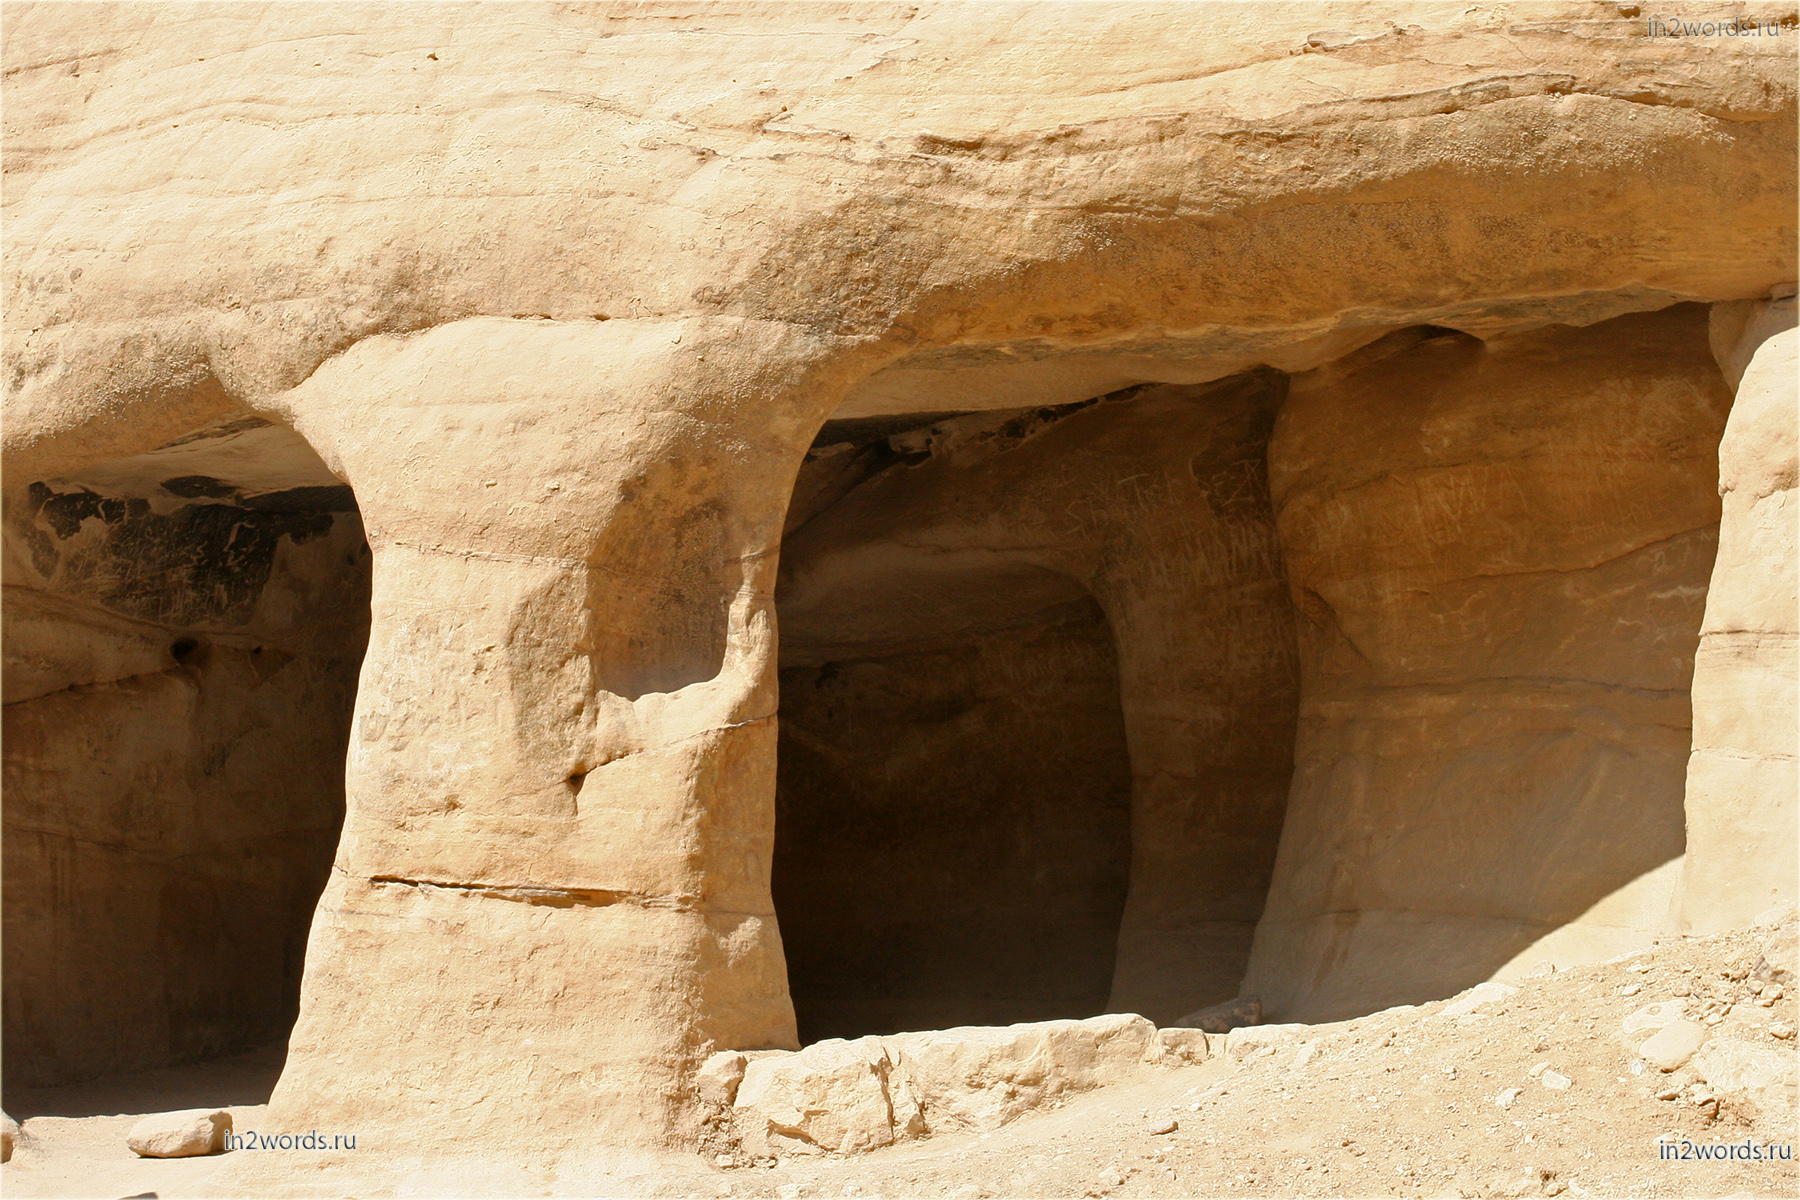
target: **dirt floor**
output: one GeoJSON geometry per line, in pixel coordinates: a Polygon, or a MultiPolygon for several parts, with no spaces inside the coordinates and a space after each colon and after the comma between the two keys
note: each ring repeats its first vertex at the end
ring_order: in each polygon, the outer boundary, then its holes
{"type": "Polygon", "coordinates": [[[1726,1104],[1696,1103],[1686,1071],[1667,1075],[1639,1061],[1619,1036],[1622,1018],[1656,1001],[1678,1002],[1697,1020],[1722,1012],[1716,1031],[1794,1054],[1795,986],[1768,1007],[1755,1002],[1748,973],[1771,929],[1666,943],[1611,964],[1536,977],[1511,994],[1459,1016],[1443,1001],[1300,1031],[1287,1045],[1246,1060],[1146,1070],[1140,1081],[1087,1093],[988,1135],[935,1137],[853,1157],[788,1158],[773,1166],[722,1167],[692,1156],[574,1171],[519,1160],[486,1170],[401,1163],[369,1145],[352,1154],[240,1150],[205,1159],[136,1160],[124,1145],[124,1133],[142,1113],[207,1105],[230,1106],[238,1130],[261,1129],[262,1103],[279,1067],[279,1047],[223,1062],[7,1097],[25,1135],[0,1180],[7,1197],[574,1195],[741,1197],[1177,1197],[1800,1196],[1795,1128],[1726,1104]],[[1663,1161],[1658,1137],[1695,1143],[1784,1144],[1790,1157],[1766,1161],[1663,1161]],[[1496,1099],[1511,1088],[1521,1089],[1507,1108],[1496,1099]]]}

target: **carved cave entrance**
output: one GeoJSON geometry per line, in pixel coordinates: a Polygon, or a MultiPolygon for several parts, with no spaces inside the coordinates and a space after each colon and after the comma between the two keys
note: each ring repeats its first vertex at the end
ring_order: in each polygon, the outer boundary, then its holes
{"type": "Polygon", "coordinates": [[[1023,409],[834,420],[824,428],[799,475],[787,525],[777,597],[781,640],[776,844],[772,882],[801,1040],[1137,1011],[1163,1021],[1236,994],[1267,888],[1291,770],[1296,686],[1292,628],[1262,466],[1281,377],[1255,373],[1210,386],[1140,386],[1077,403],[1023,409]]]}
{"type": "Polygon", "coordinates": [[[1094,1015],[1106,1009],[1129,867],[1131,782],[1111,629],[1096,603],[1041,579],[997,573],[952,582],[984,609],[953,630],[894,610],[879,643],[836,650],[828,660],[796,655],[783,660],[777,834],[773,880],[801,1039],[1094,1015]]]}
{"type": "Polygon", "coordinates": [[[32,1088],[230,1054],[284,1039],[295,1017],[308,927],[336,847],[344,810],[344,761],[359,667],[368,638],[370,557],[354,498],[294,432],[248,417],[143,455],[20,487],[8,495],[7,688],[5,715],[5,1019],[7,1088],[32,1088]]]}

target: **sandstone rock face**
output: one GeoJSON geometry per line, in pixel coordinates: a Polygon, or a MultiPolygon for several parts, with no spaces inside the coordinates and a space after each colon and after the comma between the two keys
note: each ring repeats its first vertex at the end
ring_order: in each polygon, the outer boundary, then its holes
{"type": "Polygon", "coordinates": [[[1792,297],[1776,303],[1715,309],[1713,346],[1737,393],[1719,452],[1723,509],[1718,556],[1711,575],[1693,685],[1695,718],[1687,787],[1687,845],[1680,918],[1683,931],[1701,933],[1743,926],[1778,904],[1800,901],[1800,775],[1796,769],[1795,728],[1800,719],[1800,619],[1794,600],[1800,585],[1800,505],[1796,499],[1796,412],[1800,410],[1800,333],[1795,330],[1795,303],[1792,297]]]}
{"type": "Polygon", "coordinates": [[[1270,444],[1270,473],[1290,585],[1301,613],[1302,701],[1295,776],[1281,850],[1245,986],[1261,993],[1272,1016],[1318,1020],[1446,995],[1490,975],[1543,932],[1576,919],[1607,893],[1682,853],[1691,666],[1717,533],[1716,448],[1730,400],[1708,350],[1706,309],[1680,307],[1578,329],[1551,329],[1478,341],[1459,334],[1395,336],[1295,382],[1270,444]]]}
{"type": "Polygon", "coordinates": [[[231,1114],[222,1110],[197,1109],[151,1115],[136,1123],[127,1134],[127,1146],[140,1157],[170,1158],[199,1156],[217,1153],[225,1148],[225,1137],[234,1129],[231,1114]]]}
{"type": "MultiPolygon", "coordinates": [[[[698,1144],[697,1071],[716,1050],[798,1047],[775,899],[778,674],[889,654],[892,689],[855,677],[794,708],[796,733],[857,734],[945,682],[987,699],[1010,672],[1089,719],[1071,799],[1128,793],[1129,845],[1091,809],[1062,816],[1061,840],[1111,828],[1095,861],[1045,856],[1083,885],[1082,1003],[1106,973],[1098,913],[1120,911],[1106,1005],[1170,1018],[1253,988],[1277,1017],[1345,1012],[1456,992],[1692,846],[1682,911],[1698,926],[1781,892],[1780,849],[1721,869],[1793,793],[1758,707],[1782,701],[1781,580],[1758,581],[1793,483],[1766,445],[1726,455],[1726,544],[1715,572],[1717,442],[1729,399],[1699,306],[1792,294],[1796,97],[1790,39],[1656,39],[1611,7],[1361,6],[1031,5],[473,6],[448,23],[426,6],[256,6],[34,6],[8,18],[4,483],[8,656],[6,1010],[8,1058],[44,1081],[201,1053],[263,1029],[277,1005],[220,1030],[218,991],[287,995],[285,940],[247,974],[211,940],[258,874],[283,914],[325,878],[321,857],[260,858],[262,830],[318,848],[329,842],[342,763],[343,828],[306,947],[304,991],[271,1123],[356,1129],[426,1154],[528,1135],[546,1161],[602,1146],[698,1144]],[[1719,664],[1690,748],[1687,688],[1708,580],[1755,619],[1706,603],[1719,664]],[[1045,614],[1017,626],[987,655],[921,637],[959,612],[1045,614]],[[167,1000],[129,1016],[119,989],[151,944],[168,951],[167,1000]],[[979,425],[1152,384],[1129,404],[1092,404],[1023,438],[979,425]],[[931,426],[908,466],[860,475],[863,448],[931,426]],[[355,510],[302,505],[256,506],[300,487],[350,488],[355,510]],[[879,438],[818,436],[831,419],[895,423],[879,438]],[[45,1015],[71,995],[81,1010],[61,1043],[45,1015]],[[809,469],[846,441],[854,470],[809,469]],[[219,465],[163,472],[188,451],[219,465]]],[[[1747,415],[1779,403],[1753,355],[1738,393],[1747,415]]],[[[865,1123],[822,1138],[879,1137],[879,1104],[865,1123]]],[[[941,755],[906,778],[951,781],[941,755]]]]}

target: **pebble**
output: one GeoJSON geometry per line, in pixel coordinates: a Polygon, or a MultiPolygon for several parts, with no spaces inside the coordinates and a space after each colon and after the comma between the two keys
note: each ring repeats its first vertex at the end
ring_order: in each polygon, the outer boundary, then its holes
{"type": "Polygon", "coordinates": [[[1545,1070],[1539,1078],[1541,1083],[1547,1088],[1558,1091],[1566,1090],[1572,1086],[1572,1079],[1553,1070],[1545,1070]]]}
{"type": "Polygon", "coordinates": [[[1495,1098],[1495,1103],[1501,1108],[1510,1108],[1519,1098],[1523,1093],[1524,1089],[1519,1087],[1509,1087],[1501,1091],[1495,1098]]]}
{"type": "Polygon", "coordinates": [[[1623,996],[1633,996],[1639,994],[1642,990],[1641,985],[1633,983],[1619,987],[1619,994],[1623,996]]]}
{"type": "Polygon", "coordinates": [[[1774,1022],[1767,1028],[1771,1037],[1783,1040],[1795,1038],[1795,1031],[1794,1027],[1783,1022],[1774,1022]]]}
{"type": "Polygon", "coordinates": [[[1146,1132],[1152,1135],[1162,1135],[1174,1133],[1180,1126],[1174,1118],[1161,1118],[1150,1121],[1146,1127],[1146,1132]]]}

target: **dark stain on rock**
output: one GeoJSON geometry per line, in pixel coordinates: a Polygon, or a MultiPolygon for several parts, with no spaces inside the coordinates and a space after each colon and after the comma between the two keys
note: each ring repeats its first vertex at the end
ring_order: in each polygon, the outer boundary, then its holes
{"type": "MultiPolygon", "coordinates": [[[[34,563],[60,586],[78,586],[120,613],[176,626],[243,624],[251,619],[283,538],[300,545],[331,531],[337,513],[357,510],[349,487],[303,487],[249,497],[236,504],[199,500],[168,513],[156,513],[145,500],[101,496],[87,489],[59,494],[43,483],[30,486],[34,563]],[[95,531],[89,523],[98,520],[103,528],[95,531]]],[[[219,481],[195,475],[165,482],[165,491],[177,484],[203,496],[219,481]]]]}
{"type": "Polygon", "coordinates": [[[240,493],[238,488],[213,477],[202,475],[191,475],[167,479],[160,485],[163,490],[181,498],[220,498],[235,497],[240,493]]]}

